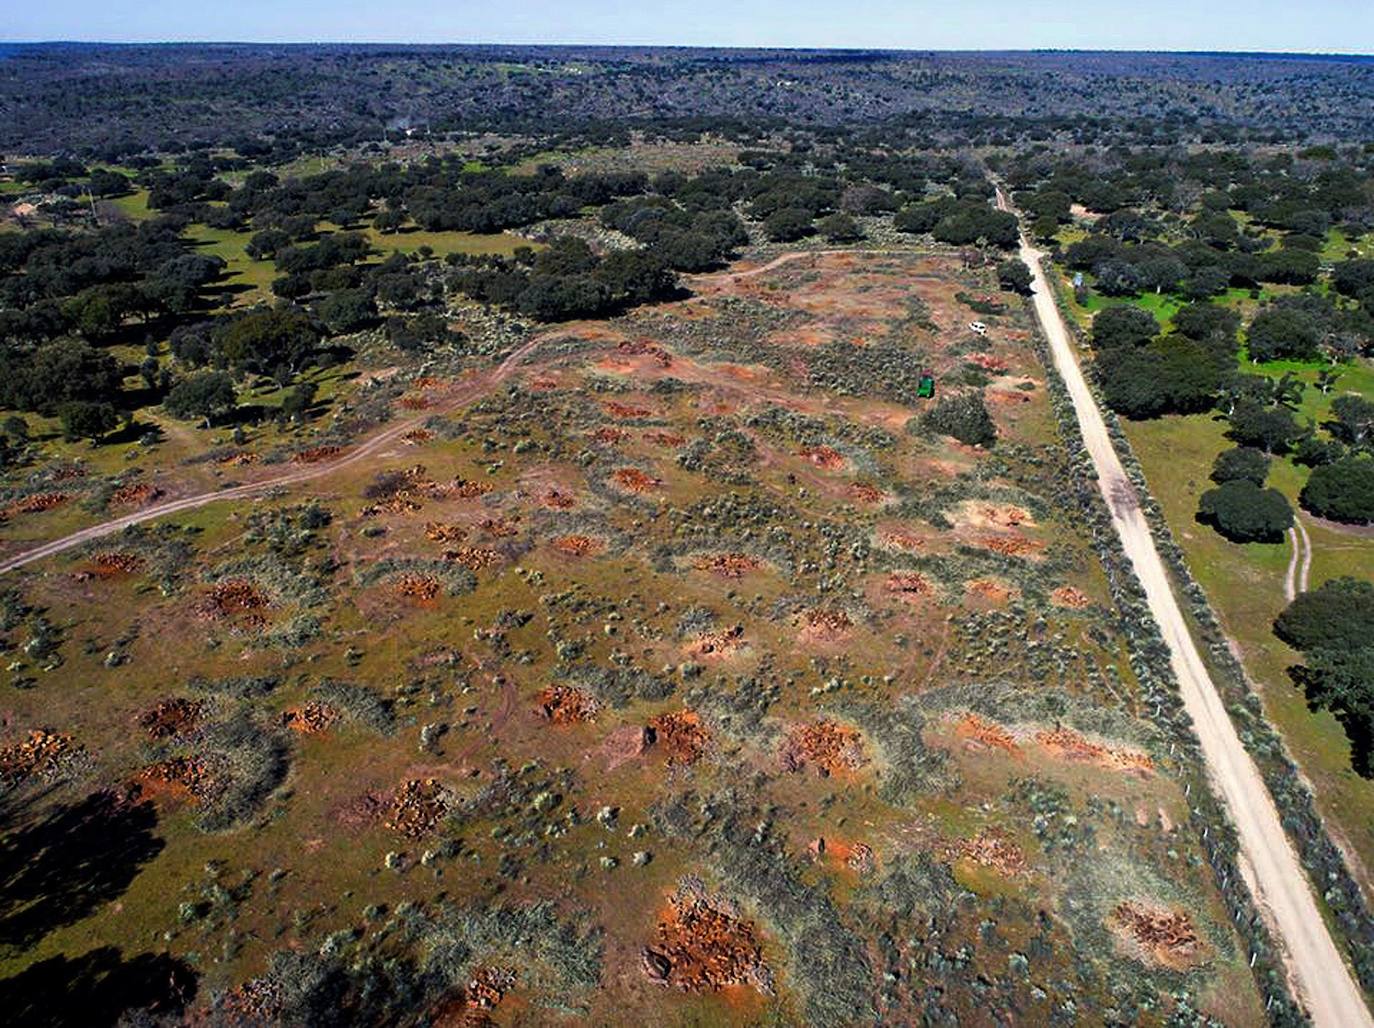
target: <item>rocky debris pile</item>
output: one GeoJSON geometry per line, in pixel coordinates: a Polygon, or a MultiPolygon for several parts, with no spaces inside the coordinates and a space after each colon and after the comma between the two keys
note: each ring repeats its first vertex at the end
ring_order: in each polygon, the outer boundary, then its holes
{"type": "Polygon", "coordinates": [[[1019,747],[1015,738],[1003,727],[976,714],[967,713],[955,725],[955,734],[966,741],[967,748],[978,748],[983,747],[1000,749],[1008,753],[1018,753],[1019,747]]]}
{"type": "Polygon", "coordinates": [[[1006,877],[1013,877],[1023,874],[1027,869],[1027,861],[1021,848],[1002,830],[990,828],[979,832],[974,838],[961,840],[953,847],[950,856],[965,859],[982,867],[989,868],[1006,877]]]}
{"type": "Polygon", "coordinates": [[[418,428],[407,432],[401,436],[402,441],[408,445],[419,445],[431,441],[434,437],[434,433],[428,429],[422,428],[418,428]]]}
{"type": "Polygon", "coordinates": [[[336,456],[342,452],[342,447],[335,445],[322,445],[297,452],[292,459],[294,463],[303,464],[312,464],[324,462],[336,456]]]}
{"type": "Polygon", "coordinates": [[[934,590],[930,583],[921,575],[915,572],[900,572],[889,575],[884,584],[885,590],[905,598],[917,598],[931,595],[934,590]]]}
{"type": "Polygon", "coordinates": [[[849,496],[865,504],[878,504],[884,500],[885,495],[881,489],[869,483],[854,483],[848,487],[847,492],[849,496]]]}
{"type": "Polygon", "coordinates": [[[145,561],[140,555],[126,551],[102,551],[92,555],[91,562],[92,572],[96,577],[107,578],[136,573],[144,567],[145,561]]]}
{"type": "Polygon", "coordinates": [[[612,477],[616,484],[628,491],[638,493],[649,492],[661,485],[661,480],[653,477],[636,468],[620,468],[613,472],[612,477]]]}
{"type": "Polygon", "coordinates": [[[752,922],[740,918],[732,905],[722,900],[707,897],[699,887],[686,886],[678,891],[658,921],[655,943],[641,950],[642,966],[652,982],[690,992],[713,992],[729,986],[750,985],[765,993],[772,992],[771,976],[763,960],[762,949],[752,922]]]}
{"type": "Polygon", "coordinates": [[[618,344],[617,348],[620,353],[630,356],[646,355],[651,356],[659,367],[666,368],[672,366],[672,357],[664,348],[647,339],[623,340],[618,344]]]}
{"type": "Polygon", "coordinates": [[[814,466],[824,470],[838,470],[843,468],[847,462],[843,454],[829,446],[821,445],[801,449],[797,454],[814,466]]]}
{"type": "Polygon", "coordinates": [[[602,547],[601,542],[593,537],[579,534],[571,534],[554,539],[552,543],[553,548],[564,555],[578,557],[587,556],[598,552],[602,547]]]}
{"type": "Polygon", "coordinates": [[[481,531],[494,538],[508,538],[518,534],[520,517],[516,515],[511,517],[489,517],[482,520],[479,524],[481,531]]]}
{"type": "Polygon", "coordinates": [[[541,502],[550,509],[563,510],[570,509],[576,505],[575,497],[571,494],[555,488],[549,488],[541,498],[541,502]]]}
{"type": "Polygon", "coordinates": [[[653,444],[667,448],[675,448],[683,445],[687,440],[685,436],[675,433],[664,431],[654,431],[645,434],[645,439],[653,444]]]}
{"type": "Polygon", "coordinates": [[[573,687],[555,684],[542,689],[537,698],[537,710],[540,715],[555,724],[571,724],[592,721],[599,709],[599,705],[594,697],[582,690],[573,687]]]}
{"type": "Polygon", "coordinates": [[[851,617],[844,610],[819,608],[807,611],[803,616],[803,633],[809,638],[815,641],[834,641],[845,638],[853,625],[851,617]]]}
{"type": "Polygon", "coordinates": [[[613,417],[624,419],[635,419],[649,417],[653,412],[647,408],[622,403],[614,401],[604,401],[602,405],[607,414],[613,417]]]}
{"type": "Polygon", "coordinates": [[[170,787],[175,792],[183,792],[197,800],[202,800],[214,792],[218,783],[207,763],[202,758],[191,756],[178,756],[159,761],[145,767],[139,773],[140,780],[156,787],[170,787]]]}
{"type": "Polygon", "coordinates": [[[217,1012],[227,1024],[248,1025],[265,1025],[279,1023],[285,1004],[284,986],[274,977],[261,977],[248,980],[228,991],[219,1002],[217,1012]]]}
{"type": "Polygon", "coordinates": [[[1051,594],[1051,601],[1057,605],[1073,609],[1082,609],[1088,606],[1092,600],[1080,590],[1072,586],[1065,586],[1054,590],[1051,594]]]}
{"type": "Polygon", "coordinates": [[[406,572],[397,576],[393,584],[394,591],[400,597],[420,602],[429,602],[435,600],[439,595],[441,584],[438,579],[432,576],[411,572],[406,572]]]}
{"type": "Polygon", "coordinates": [[[268,606],[268,597],[251,582],[243,578],[232,578],[214,584],[205,596],[197,601],[193,609],[196,616],[202,620],[218,620],[263,609],[268,606]]]}
{"type": "Polygon", "coordinates": [[[425,535],[428,540],[443,543],[459,543],[467,536],[467,530],[460,525],[435,522],[428,522],[425,526],[425,535]]]}
{"type": "Polygon", "coordinates": [[[1109,925],[1125,935],[1158,963],[1175,968],[1181,968],[1198,961],[1201,956],[1202,944],[1187,912],[1169,910],[1133,900],[1120,902],[1109,917],[1109,925]]]}
{"type": "Polygon", "coordinates": [[[694,569],[711,573],[721,577],[735,579],[757,570],[763,565],[758,558],[743,553],[731,552],[696,557],[693,562],[694,569]]]}
{"type": "Polygon", "coordinates": [[[341,713],[333,706],[323,701],[311,700],[302,705],[290,708],[282,713],[282,725],[301,735],[315,735],[325,732],[340,719],[341,713]]]}
{"type": "Polygon", "coordinates": [[[114,490],[109,499],[109,504],[119,506],[141,506],[163,496],[162,490],[147,483],[138,483],[123,486],[114,490]]]}
{"type": "Polygon", "coordinates": [[[469,1006],[487,1010],[492,1009],[499,1005],[506,993],[514,987],[517,977],[516,969],[508,967],[489,966],[478,969],[469,981],[466,990],[466,1001],[469,1006]]]}
{"type": "Polygon", "coordinates": [[[504,558],[500,552],[492,549],[467,546],[460,546],[453,549],[445,550],[442,554],[443,560],[458,564],[472,571],[477,571],[500,564],[504,558]]]}
{"type": "Polygon", "coordinates": [[[810,765],[823,777],[845,770],[852,770],[864,765],[868,761],[863,752],[862,738],[858,730],[824,718],[811,723],[796,725],[789,732],[782,747],[782,764],[787,771],[795,773],[810,765]]]}
{"type": "Polygon", "coordinates": [[[629,437],[629,433],[622,429],[607,426],[603,426],[590,431],[590,438],[597,443],[613,445],[629,437]]]}
{"type": "Polygon", "coordinates": [[[714,657],[723,658],[729,656],[745,646],[743,623],[738,623],[726,629],[702,633],[696,637],[688,647],[688,652],[695,657],[714,657]]]}
{"type": "Polygon", "coordinates": [[[84,748],[76,744],[72,736],[35,728],[22,741],[0,748],[0,783],[12,788],[34,780],[49,780],[59,777],[84,754],[84,748]]]}
{"type": "Polygon", "coordinates": [[[1147,754],[1132,750],[1115,749],[1093,742],[1080,734],[1064,726],[1058,726],[1051,730],[1044,730],[1036,734],[1035,740],[1056,756],[1067,761],[1077,763],[1089,763],[1142,775],[1152,774],[1154,769],[1153,759],[1147,754]]]}
{"type": "Polygon", "coordinates": [[[394,794],[385,824],[389,828],[411,838],[420,838],[432,832],[444,818],[450,807],[451,798],[448,789],[434,779],[413,779],[404,783],[394,794]]]}
{"type": "Polygon", "coordinates": [[[0,510],[0,522],[18,514],[39,513],[54,509],[67,502],[71,498],[68,493],[52,491],[32,494],[15,500],[0,510]]]}
{"type": "Polygon", "coordinates": [[[678,711],[663,713],[651,719],[648,726],[653,735],[652,742],[664,750],[668,766],[692,765],[703,756],[710,742],[710,734],[695,711],[685,709],[678,711]]]}
{"type": "Polygon", "coordinates": [[[200,720],[204,707],[203,702],[183,697],[171,697],[160,701],[140,715],[138,724],[154,740],[167,739],[185,735],[193,729],[200,720]]]}

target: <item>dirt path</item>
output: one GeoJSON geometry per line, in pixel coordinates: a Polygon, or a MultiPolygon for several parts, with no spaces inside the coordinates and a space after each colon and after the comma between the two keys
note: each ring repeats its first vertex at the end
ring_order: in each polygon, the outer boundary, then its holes
{"type": "Polygon", "coordinates": [[[1292,549],[1288,566],[1286,570],[1284,589],[1286,603],[1291,603],[1297,594],[1309,591],[1309,579],[1313,554],[1311,541],[1300,515],[1295,514],[1293,526],[1288,529],[1288,535],[1292,549]]]}
{"type": "MultiPolygon", "coordinates": [[[[1374,1025],[1362,994],[1322,918],[1305,873],[1284,830],[1269,791],[1242,743],[1190,634],[1140,507],[1137,495],[1113,447],[1103,419],[1079,367],[1069,335],[1041,266],[1041,256],[1023,232],[1020,253],[1033,275],[1035,313],[1049,342],[1054,364],[1069,392],[1086,447],[1093,461],[1113,525],[1143,587],[1153,615],[1168,646],[1180,693],[1199,739],[1213,786],[1222,799],[1238,832],[1241,870],[1275,933],[1298,998],[1319,1028],[1349,1028],[1374,1025]]],[[[999,187],[998,206],[1015,213],[999,187]]]]}
{"type": "Polygon", "coordinates": [[[699,280],[705,281],[720,280],[736,281],[764,274],[797,260],[847,254],[869,256],[930,256],[934,254],[921,251],[893,248],[855,248],[847,249],[837,248],[832,249],[791,251],[783,254],[758,267],[744,271],[728,271],[698,276],[699,280]]]}
{"type": "Polygon", "coordinates": [[[532,339],[507,356],[499,366],[458,384],[438,407],[428,409],[417,416],[389,425],[333,460],[225,489],[177,498],[85,529],[0,560],[0,573],[4,573],[143,522],[199,508],[211,503],[250,497],[272,489],[322,478],[371,457],[430,418],[472,403],[505,381],[525,357],[543,343],[558,336],[552,333],[532,339]]]}

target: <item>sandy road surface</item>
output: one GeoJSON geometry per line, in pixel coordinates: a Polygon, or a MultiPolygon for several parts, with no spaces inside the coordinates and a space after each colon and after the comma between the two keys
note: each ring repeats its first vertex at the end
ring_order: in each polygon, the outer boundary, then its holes
{"type": "Polygon", "coordinates": [[[250,497],[274,488],[305,482],[324,477],[368,458],[436,415],[470,404],[495,388],[512,374],[520,362],[542,343],[554,337],[547,334],[529,341],[513,352],[496,368],[463,381],[453,388],[440,406],[425,411],[420,415],[388,426],[347,451],[337,459],[226,489],[176,498],[85,529],[0,560],[0,573],[7,572],[143,522],[194,509],[216,502],[250,497]]]}
{"type": "Polygon", "coordinates": [[[1293,548],[1285,578],[1285,600],[1290,603],[1294,600],[1297,594],[1308,591],[1311,565],[1313,556],[1311,541],[1299,514],[1295,514],[1293,526],[1287,532],[1293,548]]]}
{"type": "MultiPolygon", "coordinates": [[[[1352,1028],[1374,1024],[1361,993],[1322,918],[1303,869],[1285,833],[1272,798],[1243,745],[1189,633],[1131,483],[1111,443],[1107,428],[1079,367],[1070,338],[1041,267],[1040,255],[1022,232],[1020,254],[1033,273],[1035,313],[1047,337],[1056,368],[1067,387],[1081,431],[1120,540],[1145,591],[1150,608],[1168,646],[1184,704],[1198,734],[1212,784],[1221,797],[1238,832],[1242,870],[1285,951],[1284,958],[1300,1001],[1319,1028],[1352,1028]]],[[[1013,210],[999,188],[998,206],[1013,210]]]]}

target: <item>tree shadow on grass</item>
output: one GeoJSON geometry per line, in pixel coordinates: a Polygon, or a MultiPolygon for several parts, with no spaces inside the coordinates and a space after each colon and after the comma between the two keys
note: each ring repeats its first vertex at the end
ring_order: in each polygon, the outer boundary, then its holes
{"type": "Polygon", "coordinates": [[[0,947],[28,948],[54,929],[80,921],[102,905],[120,896],[145,866],[162,851],[165,842],[155,834],[157,811],[149,801],[133,801],[116,791],[101,790],[72,803],[62,803],[34,813],[37,801],[30,801],[26,809],[0,809],[0,822],[11,826],[0,837],[0,947]]]}
{"type": "Polygon", "coordinates": [[[180,1014],[194,997],[197,986],[197,973],[187,964],[167,954],[144,953],[126,960],[118,948],[104,945],[76,958],[58,956],[35,964],[11,978],[0,980],[0,1014],[6,1023],[34,1028],[98,1028],[115,1025],[126,1012],[138,1010],[149,1014],[141,1023],[158,1023],[180,1014]]]}

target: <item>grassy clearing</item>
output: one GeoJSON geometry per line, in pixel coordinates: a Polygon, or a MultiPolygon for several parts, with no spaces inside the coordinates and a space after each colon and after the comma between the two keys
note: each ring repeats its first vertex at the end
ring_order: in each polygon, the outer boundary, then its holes
{"type": "Polygon", "coordinates": [[[438,258],[457,253],[470,255],[489,254],[509,256],[521,247],[542,248],[541,244],[537,244],[512,233],[485,234],[453,231],[430,232],[415,228],[392,234],[382,234],[370,226],[364,231],[371,245],[384,254],[399,253],[411,254],[427,246],[438,258]]]}

